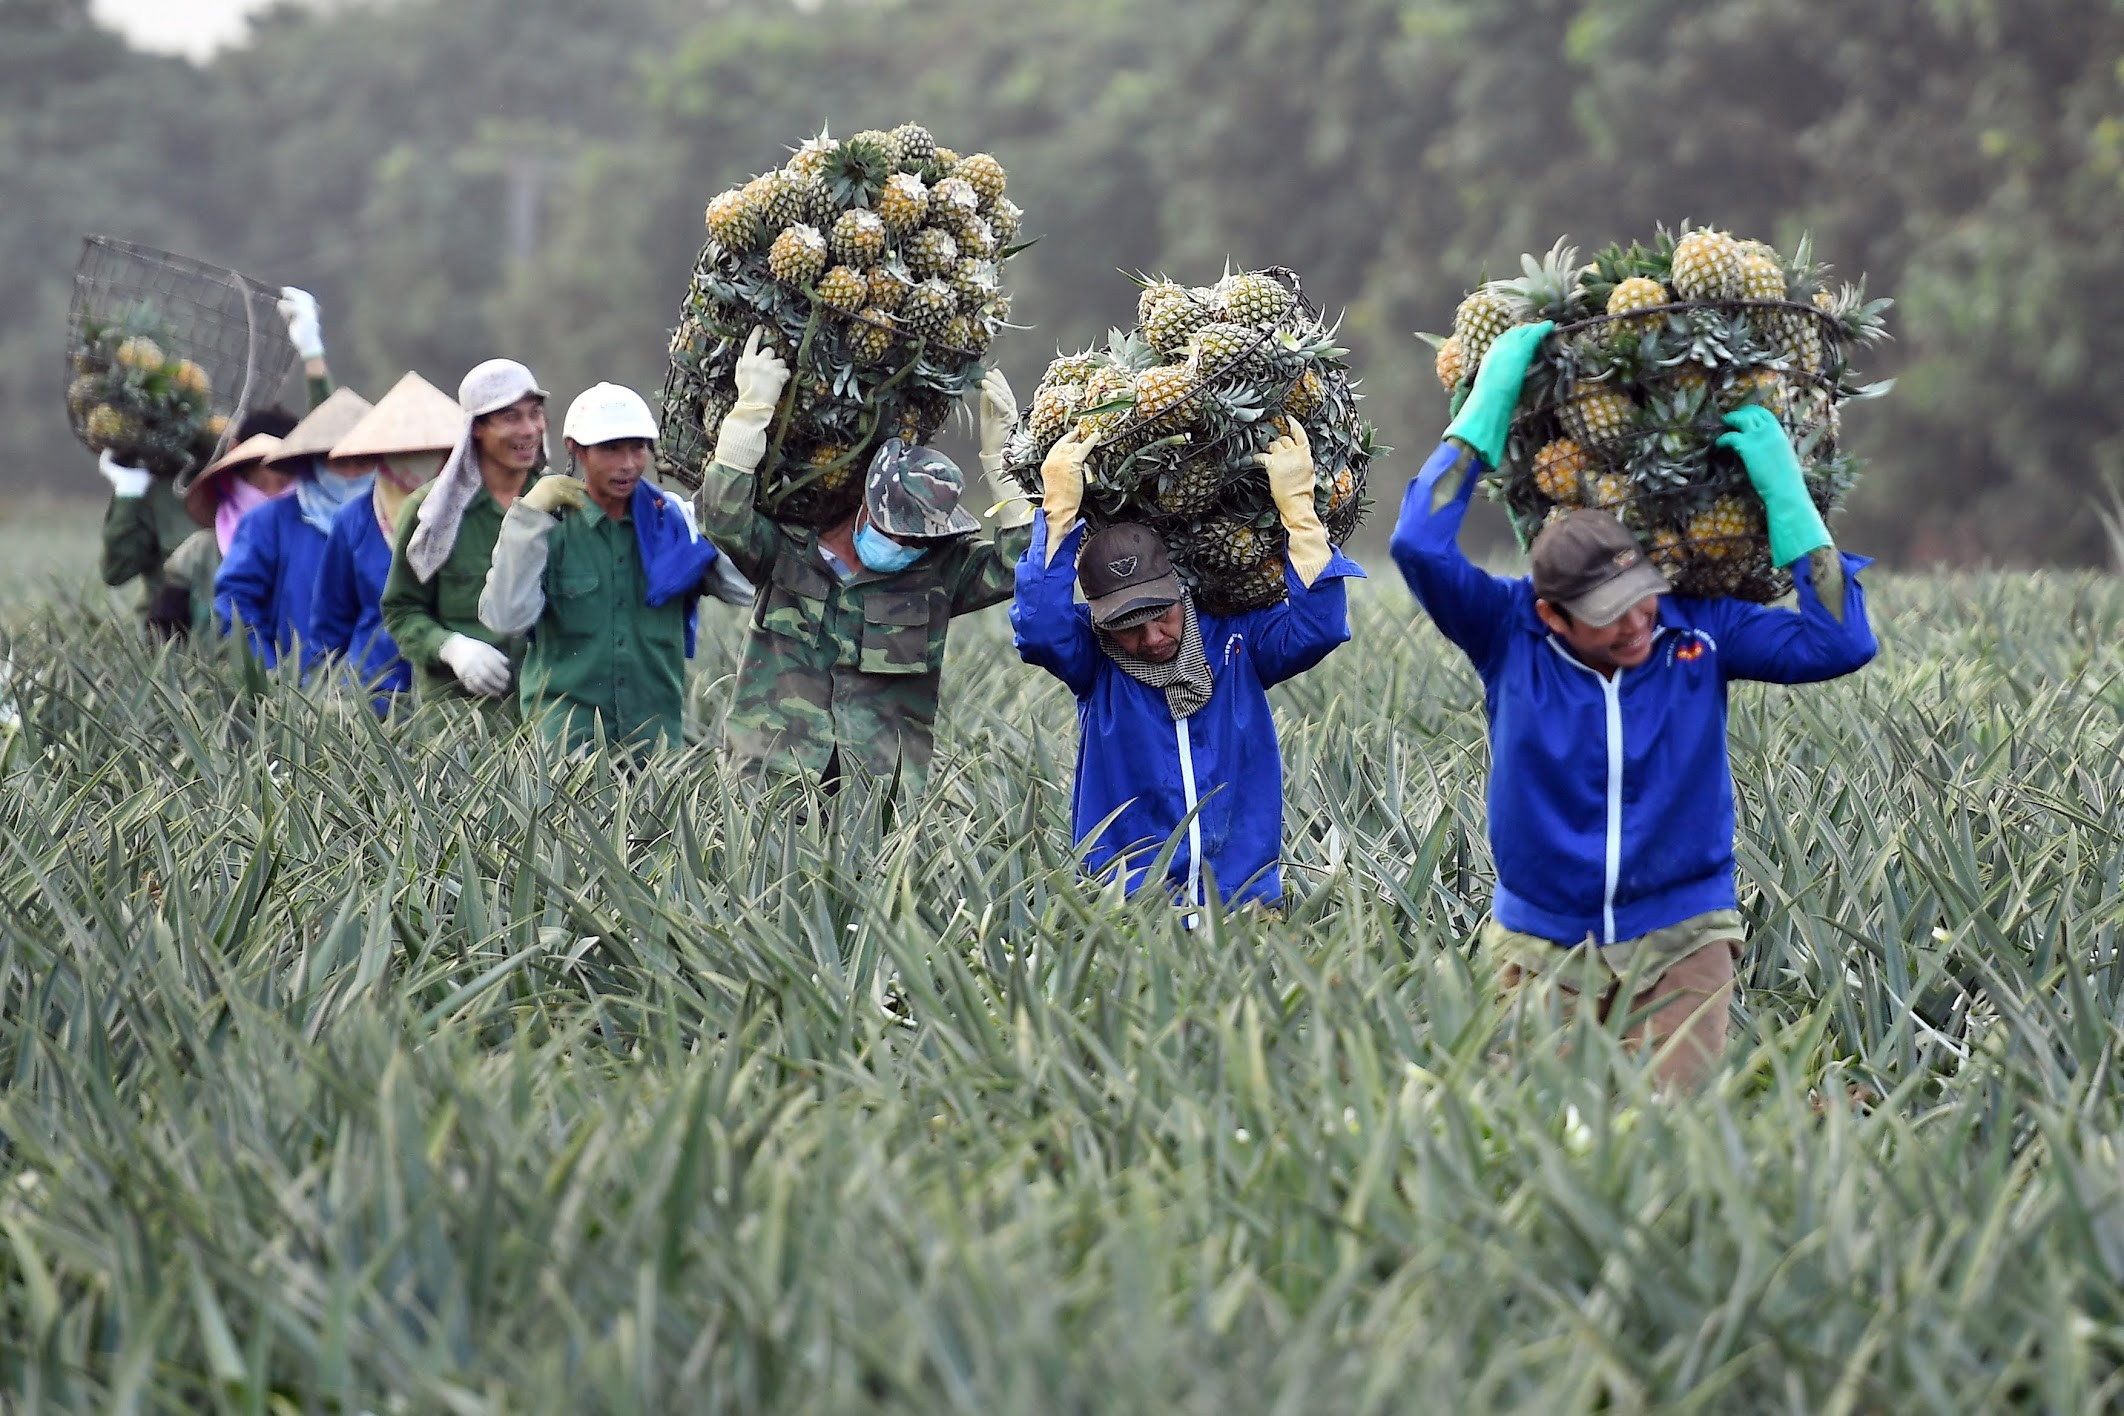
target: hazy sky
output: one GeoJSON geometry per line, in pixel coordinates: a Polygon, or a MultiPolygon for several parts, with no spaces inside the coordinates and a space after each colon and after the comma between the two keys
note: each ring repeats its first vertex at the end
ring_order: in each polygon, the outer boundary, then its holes
{"type": "Polygon", "coordinates": [[[242,37],[242,18],[249,12],[264,8],[268,0],[91,0],[91,9],[101,20],[128,35],[138,47],[200,56],[242,37]]]}

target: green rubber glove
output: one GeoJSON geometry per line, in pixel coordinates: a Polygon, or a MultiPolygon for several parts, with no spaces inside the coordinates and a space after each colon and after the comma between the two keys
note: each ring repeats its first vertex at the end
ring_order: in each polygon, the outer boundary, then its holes
{"type": "Polygon", "coordinates": [[[1512,327],[1496,340],[1486,354],[1464,402],[1448,426],[1445,437],[1457,439],[1477,453],[1489,467],[1496,468],[1501,462],[1514,412],[1527,371],[1542,340],[1555,328],[1552,320],[1512,327]]]}
{"type": "Polygon", "coordinates": [[[1724,415],[1724,422],[1733,430],[1718,437],[1717,445],[1739,454],[1751,482],[1765,506],[1772,562],[1781,568],[1833,543],[1825,524],[1808,493],[1797,457],[1783,428],[1769,409],[1749,404],[1724,415]]]}

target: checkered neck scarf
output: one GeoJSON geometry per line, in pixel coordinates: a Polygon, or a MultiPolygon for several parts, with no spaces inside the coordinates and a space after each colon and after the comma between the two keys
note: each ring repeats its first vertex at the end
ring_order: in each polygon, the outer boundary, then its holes
{"type": "Polygon", "coordinates": [[[1179,651],[1169,662],[1153,663],[1127,653],[1106,629],[1094,626],[1100,648],[1127,675],[1148,686],[1164,690],[1169,710],[1176,722],[1190,716],[1207,703],[1213,691],[1212,672],[1205,653],[1196,610],[1190,597],[1182,601],[1184,608],[1184,631],[1179,651]]]}

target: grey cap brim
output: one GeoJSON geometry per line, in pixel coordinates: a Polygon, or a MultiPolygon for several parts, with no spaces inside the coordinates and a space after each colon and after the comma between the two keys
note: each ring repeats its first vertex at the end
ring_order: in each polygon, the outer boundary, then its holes
{"type": "Polygon", "coordinates": [[[1094,625],[1104,628],[1112,621],[1136,611],[1155,608],[1163,610],[1180,601],[1186,593],[1176,573],[1169,573],[1151,580],[1123,587],[1108,595],[1088,602],[1094,625]]]}
{"type": "Polygon", "coordinates": [[[1673,589],[1665,576],[1648,560],[1640,558],[1636,563],[1616,576],[1564,605],[1573,619],[1593,627],[1604,627],[1615,622],[1646,597],[1670,594],[1673,589]]]}

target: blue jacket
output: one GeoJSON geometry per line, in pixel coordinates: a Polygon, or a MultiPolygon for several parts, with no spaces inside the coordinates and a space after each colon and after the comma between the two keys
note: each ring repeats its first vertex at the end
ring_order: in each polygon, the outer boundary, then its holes
{"type": "Polygon", "coordinates": [[[303,647],[306,665],[331,654],[345,658],[355,677],[376,694],[379,709],[388,708],[390,693],[410,690],[413,675],[381,621],[380,602],[393,551],[374,511],[373,490],[359,494],[341,509],[326,540],[317,575],[303,647]]]}
{"type": "Polygon", "coordinates": [[[325,534],[304,521],[298,496],[291,492],[252,508],[240,522],[214,580],[214,607],[221,632],[230,633],[237,618],[243,622],[253,652],[270,668],[307,633],[312,597],[326,542],[325,534]]]}
{"type": "Polygon", "coordinates": [[[1185,824],[1186,836],[1166,872],[1176,895],[1202,903],[1205,874],[1228,901],[1279,901],[1282,807],[1280,754],[1266,688],[1310,669],[1350,636],[1343,578],[1364,573],[1339,553],[1310,590],[1286,567],[1290,598],[1274,607],[1229,618],[1201,617],[1200,630],[1215,682],[1210,701],[1183,721],[1172,718],[1164,693],[1127,675],[1100,649],[1087,606],[1074,600],[1081,523],[1066,539],[1049,566],[1045,513],[1037,515],[1031,546],[1018,564],[1011,617],[1020,658],[1057,676],[1077,698],[1080,736],[1072,804],[1072,834],[1090,872],[1100,874],[1119,860],[1132,890],[1143,883],[1158,852],[1185,824]]]}
{"type": "Polygon", "coordinates": [[[1793,684],[1830,679],[1859,669],[1877,652],[1857,574],[1869,562],[1847,555],[1842,623],[1821,604],[1806,561],[1795,562],[1799,608],[1776,609],[1731,599],[1662,598],[1652,658],[1607,679],[1572,656],[1537,617],[1530,580],[1491,576],[1469,563],[1456,540],[1481,464],[1453,443],[1435,451],[1408,490],[1390,548],[1396,564],[1437,627],[1472,659],[1484,686],[1492,762],[1488,794],[1489,831],[1497,875],[1494,915],[1502,926],[1566,945],[1631,939],[1708,911],[1735,908],[1734,809],[1726,730],[1727,684],[1737,679],[1793,684]],[[1470,459],[1456,497],[1434,513],[1431,490],[1464,457],[1470,459]]]}

